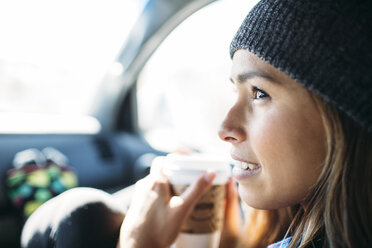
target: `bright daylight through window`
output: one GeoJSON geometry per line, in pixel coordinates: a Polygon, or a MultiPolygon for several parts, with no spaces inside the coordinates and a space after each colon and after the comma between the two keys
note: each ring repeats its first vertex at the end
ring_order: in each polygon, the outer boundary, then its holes
{"type": "MultiPolygon", "coordinates": [[[[2,123],[0,132],[12,132],[33,131],[31,125],[36,124],[34,131],[38,131],[44,120],[54,120],[55,124],[60,123],[64,118],[60,115],[88,115],[98,89],[100,81],[119,52],[132,26],[145,2],[137,0],[112,0],[108,1],[88,0],[75,1],[71,0],[60,1],[38,0],[32,1],[24,0],[0,1],[0,119],[2,123]],[[18,121],[33,118],[28,125],[21,125],[17,128],[18,121]],[[12,126],[6,128],[6,122],[12,126]]],[[[85,128],[90,124],[89,118],[82,118],[81,126],[85,128]]],[[[77,122],[71,128],[77,128],[77,122]]],[[[54,126],[52,122],[48,127],[54,126]]]]}
{"type": "Polygon", "coordinates": [[[188,18],[171,33],[148,62],[139,79],[138,88],[138,107],[139,123],[146,139],[156,148],[167,151],[172,151],[176,149],[187,150],[197,150],[207,153],[215,153],[221,150],[226,151],[228,145],[218,139],[217,134],[218,127],[234,98],[232,87],[229,79],[231,62],[229,56],[229,47],[231,39],[245,16],[248,9],[252,7],[256,1],[241,0],[232,2],[228,0],[221,0],[209,5],[188,18]]]}

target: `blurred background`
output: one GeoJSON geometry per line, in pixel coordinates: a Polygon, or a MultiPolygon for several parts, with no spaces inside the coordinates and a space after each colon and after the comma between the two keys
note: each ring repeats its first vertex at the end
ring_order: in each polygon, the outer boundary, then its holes
{"type": "MultiPolygon", "coordinates": [[[[39,0],[32,1],[22,0],[0,1],[0,117],[0,129],[1,133],[37,132],[99,132],[100,125],[91,115],[91,108],[99,91],[103,76],[108,70],[119,75],[122,71],[121,65],[113,62],[121,49],[134,22],[146,4],[145,0],[111,0],[107,1],[87,0],[69,0],[61,1],[39,0]],[[75,116],[74,123],[64,121],[66,116],[75,116]]],[[[150,59],[140,74],[137,86],[138,124],[144,137],[154,148],[169,151],[179,148],[216,152],[227,147],[217,139],[218,126],[234,98],[228,78],[230,71],[229,44],[243,18],[256,1],[234,0],[220,0],[205,7],[188,18],[170,34],[150,59]]]]}
{"type": "Polygon", "coordinates": [[[134,183],[147,174],[153,158],[176,150],[206,153],[212,156],[230,160],[229,144],[220,141],[217,132],[220,124],[236,97],[229,79],[231,63],[229,52],[230,42],[245,16],[257,0],[94,0],[0,0],[0,207],[0,247],[19,247],[19,238],[26,212],[31,213],[29,206],[34,210],[51,197],[75,185],[101,189],[109,193],[114,193],[134,183]],[[46,147],[53,148],[67,158],[63,162],[59,161],[28,158],[21,163],[14,163],[20,152],[43,156],[46,147]],[[54,194],[55,185],[67,186],[54,194]],[[49,197],[40,198],[40,192],[49,193],[49,197]],[[58,167],[63,168],[62,173],[54,173],[58,167]],[[66,183],[66,172],[71,176],[66,183]]]}

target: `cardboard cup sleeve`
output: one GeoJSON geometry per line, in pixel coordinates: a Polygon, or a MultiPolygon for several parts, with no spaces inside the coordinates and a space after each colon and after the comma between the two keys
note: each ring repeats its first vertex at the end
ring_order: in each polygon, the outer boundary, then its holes
{"type": "MultiPolygon", "coordinates": [[[[223,223],[224,219],[225,201],[226,193],[226,189],[225,185],[212,185],[209,191],[206,192],[195,206],[190,215],[182,227],[181,232],[186,233],[200,234],[205,233],[212,233],[218,230],[222,230],[223,223]]],[[[187,189],[188,185],[172,185],[172,189],[175,195],[180,195],[187,189]]]]}

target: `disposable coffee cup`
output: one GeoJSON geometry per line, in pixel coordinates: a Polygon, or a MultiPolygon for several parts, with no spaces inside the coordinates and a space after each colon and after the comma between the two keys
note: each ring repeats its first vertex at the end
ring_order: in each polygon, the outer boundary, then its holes
{"type": "Polygon", "coordinates": [[[183,193],[188,187],[203,175],[206,171],[214,171],[216,176],[211,187],[201,198],[195,206],[188,218],[183,225],[180,233],[173,247],[178,248],[195,248],[199,247],[208,248],[218,248],[224,219],[226,191],[226,184],[231,174],[231,170],[228,162],[199,155],[168,155],[165,160],[163,171],[169,180],[174,194],[179,195],[183,193]]]}

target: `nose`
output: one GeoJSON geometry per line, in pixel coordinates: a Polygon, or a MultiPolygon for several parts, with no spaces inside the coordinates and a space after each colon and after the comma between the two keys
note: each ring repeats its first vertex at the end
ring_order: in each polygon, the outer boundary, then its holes
{"type": "Polygon", "coordinates": [[[246,140],[247,136],[247,135],[246,131],[244,127],[245,121],[245,116],[244,111],[241,111],[239,106],[238,105],[234,105],[229,111],[221,124],[219,129],[218,134],[221,140],[228,142],[232,144],[237,144],[246,140]]]}

